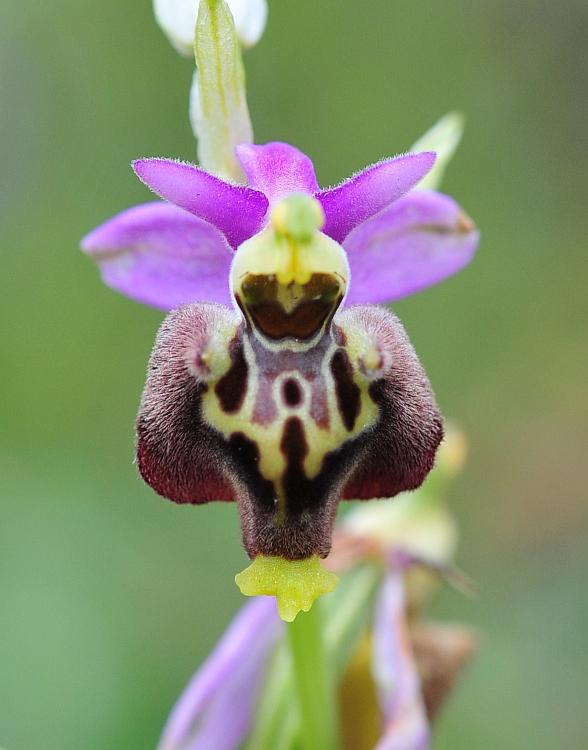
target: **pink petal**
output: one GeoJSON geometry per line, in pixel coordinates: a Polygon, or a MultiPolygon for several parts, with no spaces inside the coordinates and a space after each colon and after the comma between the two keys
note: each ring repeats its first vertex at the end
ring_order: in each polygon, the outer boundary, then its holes
{"type": "Polygon", "coordinates": [[[420,680],[412,651],[408,629],[404,585],[404,581],[401,572],[392,572],[387,574],[379,594],[376,610],[373,638],[372,671],[378,690],[382,712],[386,723],[384,733],[374,750],[428,750],[430,735],[421,689],[420,680]]]}
{"type": "Polygon", "coordinates": [[[236,147],[237,157],[247,177],[249,186],[264,193],[272,205],[291,193],[300,192],[314,194],[319,188],[311,159],[302,152],[286,143],[273,142],[263,145],[243,144],[236,147]]]}
{"type": "Polygon", "coordinates": [[[399,198],[421,180],[434,164],[435,154],[430,151],[417,154],[409,154],[380,162],[362,171],[336,187],[321,191],[317,196],[323,207],[326,217],[326,223],[323,231],[337,241],[342,242],[352,229],[376,214],[399,198]]]}
{"type": "Polygon", "coordinates": [[[247,187],[230,184],[193,165],[166,159],[140,159],[133,163],[133,168],[139,178],[158,195],[217,227],[226,237],[231,247],[235,248],[245,240],[257,233],[261,227],[268,208],[268,201],[262,193],[247,187]]]}
{"type": "Polygon", "coordinates": [[[363,223],[347,236],[344,243],[350,266],[351,278],[347,304],[364,302],[381,303],[398,299],[422,290],[439,282],[459,271],[471,261],[479,241],[479,233],[455,201],[441,194],[427,191],[414,191],[377,216],[363,223]]]}
{"type": "Polygon", "coordinates": [[[212,225],[175,206],[160,201],[130,208],[112,218],[87,235],[82,242],[82,249],[97,261],[106,284],[133,299],[164,310],[169,310],[186,303],[201,299],[231,304],[228,279],[232,253],[224,236],[212,225]]]}
{"type": "Polygon", "coordinates": [[[268,597],[256,597],[242,608],[213,651],[188,685],[171,713],[158,746],[158,750],[235,750],[245,739],[253,720],[254,712],[268,658],[283,627],[276,610],[275,599],[268,597]]]}

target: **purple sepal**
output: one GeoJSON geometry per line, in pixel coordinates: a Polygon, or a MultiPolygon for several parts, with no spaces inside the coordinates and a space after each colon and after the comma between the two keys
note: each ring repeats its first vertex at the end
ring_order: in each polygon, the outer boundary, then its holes
{"type": "Polygon", "coordinates": [[[430,732],[421,691],[420,680],[413,656],[406,618],[404,580],[402,572],[388,572],[380,590],[376,607],[373,640],[372,672],[378,689],[380,704],[385,723],[384,733],[374,750],[428,750],[430,742],[430,732]]]}
{"type": "Polygon", "coordinates": [[[311,159],[298,149],[288,144],[279,142],[274,142],[263,145],[243,144],[236,147],[237,157],[246,175],[249,186],[264,193],[271,205],[292,193],[300,192],[312,194],[316,193],[319,189],[311,159]]]}
{"type": "Polygon", "coordinates": [[[173,204],[149,204],[124,211],[89,234],[83,242],[82,248],[99,262],[105,283],[130,297],[165,310],[196,300],[218,302],[231,306],[228,286],[231,250],[260,231],[266,224],[269,206],[293,192],[314,193],[324,208],[326,219],[324,232],[343,244],[348,256],[352,276],[346,304],[390,302],[424,289],[459,271],[470,261],[478,245],[479,233],[454,201],[438,193],[419,191],[404,195],[430,170],[436,156],[429,152],[405,155],[375,164],[334,188],[319,191],[311,159],[289,144],[275,142],[260,146],[245,144],[237,146],[237,154],[252,186],[232,185],[190,164],[164,159],[140,159],[133,164],[137,174],[153,191],[173,204]]]}
{"type": "Polygon", "coordinates": [[[231,304],[228,280],[232,252],[224,236],[209,223],[173,205],[161,202],[155,202],[137,206],[120,213],[94,230],[82,240],[82,249],[97,261],[104,281],[109,286],[135,300],[167,311],[196,299],[231,304]]]}
{"type": "Polygon", "coordinates": [[[415,293],[435,284],[456,273],[470,262],[478,245],[479,233],[457,203],[447,196],[430,191],[415,191],[402,198],[377,216],[363,223],[348,235],[343,244],[350,264],[351,282],[346,304],[389,302],[415,293]]]}
{"type": "Polygon", "coordinates": [[[321,203],[325,212],[326,222],[323,231],[338,242],[342,242],[353,229],[385,208],[403,195],[421,180],[432,167],[435,161],[435,155],[432,151],[415,154],[409,154],[382,161],[365,169],[336,187],[320,191],[316,196],[321,203]]]}
{"type": "Polygon", "coordinates": [[[230,184],[191,164],[165,159],[155,158],[133,161],[133,168],[138,177],[154,192],[162,198],[171,202],[217,227],[225,235],[231,247],[235,248],[260,230],[268,208],[268,200],[262,193],[247,187],[230,184]]]}
{"type": "Polygon", "coordinates": [[[171,713],[158,745],[158,750],[235,750],[245,740],[251,725],[268,656],[282,630],[283,625],[277,614],[275,599],[268,597],[258,597],[245,604],[206,661],[187,686],[171,713]]]}

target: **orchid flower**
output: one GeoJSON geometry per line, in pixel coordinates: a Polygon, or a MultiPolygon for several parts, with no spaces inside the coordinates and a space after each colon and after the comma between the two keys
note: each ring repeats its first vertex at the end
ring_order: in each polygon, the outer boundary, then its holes
{"type": "Polygon", "coordinates": [[[390,497],[420,485],[430,470],[444,429],[430,384],[399,321],[390,311],[364,304],[389,302],[428,287],[461,269],[471,258],[479,239],[473,224],[453,200],[439,193],[412,190],[433,168],[436,154],[427,150],[377,162],[335,187],[320,189],[310,158],[286,143],[236,143],[239,132],[249,133],[242,64],[232,15],[225,0],[201,0],[196,21],[195,44],[201,112],[200,145],[208,171],[192,164],[160,158],[134,161],[135,174],[164,201],[144,204],[114,217],[85,238],[82,247],[99,262],[105,283],[133,298],[171,312],[162,325],[155,343],[137,424],[137,464],[144,479],[156,492],[180,504],[237,500],[244,546],[254,563],[236,579],[243,593],[277,595],[280,615],[289,621],[334,587],[337,579],[319,565],[330,549],[333,523],[339,500],[390,497]],[[234,184],[242,174],[248,184],[234,184]]]}
{"type": "MultiPolygon", "coordinates": [[[[340,684],[381,582],[373,629],[373,678],[378,686],[384,730],[378,750],[425,750],[429,740],[426,695],[411,648],[407,601],[410,591],[408,570],[416,561],[410,522],[396,524],[392,539],[372,533],[373,521],[366,517],[362,531],[352,521],[335,536],[339,551],[324,568],[319,561],[330,554],[335,517],[340,499],[389,498],[421,486],[430,471],[443,436],[443,424],[430,383],[399,320],[388,310],[374,306],[420,291],[459,271],[470,261],[479,240],[474,224],[451,198],[434,191],[461,135],[461,120],[452,114],[419,141],[413,152],[377,162],[333,188],[320,188],[310,158],[291,145],[277,142],[256,146],[246,101],[241,47],[259,39],[267,13],[266,0],[153,0],[158,20],[179,52],[194,49],[196,68],[189,107],[201,166],[163,158],[135,160],[134,172],[161,200],[127,209],[87,235],[81,247],[98,262],[105,283],[130,297],[168,312],[154,344],[137,422],[137,463],[142,477],[157,493],[178,503],[237,502],[244,546],[253,563],[235,579],[244,594],[257,597],[245,607],[180,699],[164,731],[159,750],[234,750],[249,736],[251,747],[291,748],[300,741],[304,750],[333,750],[340,745],[334,683],[340,684]],[[344,574],[340,587],[326,601],[327,622],[323,631],[318,609],[293,621],[338,582],[333,570],[344,574]],[[281,619],[291,623],[285,648],[281,619]]],[[[452,550],[451,523],[436,537],[452,550]]],[[[438,533],[440,515],[427,520],[438,533]]],[[[400,505],[401,521],[412,506],[400,505]]]]}
{"type": "MultiPolygon", "coordinates": [[[[454,273],[469,261],[477,243],[477,231],[451,198],[421,190],[403,197],[433,167],[434,153],[409,154],[377,163],[334,188],[319,189],[310,159],[290,145],[275,142],[264,146],[242,145],[236,149],[249,186],[232,185],[190,164],[163,159],[142,159],[133,164],[138,177],[167,202],[142,205],[122,213],[87,236],[82,247],[98,261],[106,283],[134,298],[172,311],[157,336],[138,420],[138,467],[145,480],[160,494],[182,504],[236,499],[240,509],[244,546],[263,575],[242,581],[247,593],[280,593],[262,582],[275,579],[275,564],[265,568],[268,559],[307,560],[328,555],[334,516],[339,498],[366,499],[391,496],[419,486],[429,471],[442,435],[441,419],[428,381],[398,319],[385,309],[361,305],[341,310],[343,302],[385,302],[422,289],[454,273]]],[[[323,579],[315,585],[319,594],[334,584],[323,579]]]]}
{"type": "Polygon", "coordinates": [[[430,736],[426,713],[421,691],[420,680],[411,650],[406,619],[404,583],[401,574],[388,574],[381,588],[376,613],[376,624],[374,630],[373,663],[374,676],[379,689],[382,712],[386,722],[386,731],[374,750],[428,750],[430,736]]]}

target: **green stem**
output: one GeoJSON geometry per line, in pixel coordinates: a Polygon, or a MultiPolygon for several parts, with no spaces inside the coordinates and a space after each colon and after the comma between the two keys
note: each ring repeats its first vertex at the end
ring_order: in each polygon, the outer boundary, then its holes
{"type": "MultiPolygon", "coordinates": [[[[359,641],[367,626],[372,608],[372,603],[381,575],[380,567],[372,564],[366,564],[346,573],[342,578],[336,590],[321,601],[326,622],[323,630],[329,664],[333,671],[335,682],[340,680],[359,641]]],[[[246,750],[300,750],[301,725],[298,704],[291,699],[294,689],[292,655],[288,640],[284,639],[273,658],[263,690],[253,729],[246,750]]]]}
{"type": "Polygon", "coordinates": [[[337,750],[338,742],[337,715],[333,675],[328,662],[321,624],[320,604],[316,602],[308,614],[301,612],[292,623],[287,626],[294,671],[294,681],[298,697],[301,721],[301,735],[302,747],[306,750],[337,750]]]}

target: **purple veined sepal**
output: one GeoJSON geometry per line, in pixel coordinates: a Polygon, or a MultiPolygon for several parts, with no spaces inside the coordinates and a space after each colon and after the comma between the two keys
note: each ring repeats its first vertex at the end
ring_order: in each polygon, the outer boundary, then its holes
{"type": "Polygon", "coordinates": [[[479,242],[479,233],[472,222],[453,199],[443,194],[430,191],[412,191],[376,216],[366,221],[352,231],[343,242],[349,262],[353,281],[348,294],[347,304],[355,304],[364,302],[385,303],[406,297],[436,284],[461,270],[471,261],[479,242]]]}
{"type": "Polygon", "coordinates": [[[252,723],[268,659],[283,629],[283,625],[277,614],[275,600],[269,597],[256,597],[243,606],[211,654],[186,687],[175,706],[167,722],[158,745],[159,750],[236,750],[246,739],[252,723]]]}
{"type": "Polygon", "coordinates": [[[378,691],[380,707],[385,723],[384,732],[374,750],[427,750],[430,746],[430,730],[423,698],[420,679],[412,650],[406,615],[405,586],[403,570],[388,571],[380,589],[377,602],[373,633],[372,672],[378,691]]]}
{"type": "Polygon", "coordinates": [[[132,299],[167,311],[198,298],[231,305],[231,299],[228,280],[232,251],[224,235],[212,224],[172,204],[158,201],[133,207],[115,216],[94,230],[82,240],[82,249],[96,261],[106,284],[132,299]]]}

